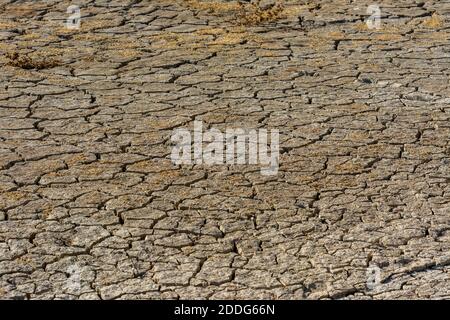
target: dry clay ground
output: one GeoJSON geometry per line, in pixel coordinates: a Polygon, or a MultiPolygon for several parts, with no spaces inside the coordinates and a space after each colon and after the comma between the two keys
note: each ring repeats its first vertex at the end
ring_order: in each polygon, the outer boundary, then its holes
{"type": "Polygon", "coordinates": [[[450,35],[448,21],[450,4],[439,0],[381,1],[382,29],[368,29],[365,23],[367,6],[374,1],[286,1],[283,11],[264,21],[244,19],[235,2],[166,1],[162,0],[79,1],[83,21],[78,31],[64,28],[69,1],[0,1],[0,297],[6,299],[215,299],[219,298],[318,299],[450,298],[450,84],[450,35]],[[194,118],[213,128],[260,128],[280,130],[280,169],[276,176],[262,176],[257,165],[175,166],[170,161],[172,129],[191,128],[194,118]],[[375,276],[374,286],[367,285],[373,268],[375,276]]]}

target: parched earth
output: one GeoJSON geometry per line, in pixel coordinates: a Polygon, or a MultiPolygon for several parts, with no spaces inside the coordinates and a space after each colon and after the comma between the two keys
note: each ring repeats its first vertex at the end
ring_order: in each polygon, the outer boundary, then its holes
{"type": "Polygon", "coordinates": [[[214,2],[149,0],[81,1],[81,29],[70,30],[64,26],[70,1],[0,1],[0,297],[4,299],[263,299],[331,299],[450,298],[450,28],[450,3],[437,0],[379,1],[382,29],[369,29],[365,22],[370,1],[286,1],[283,13],[246,26],[236,2],[214,2]],[[279,129],[280,133],[280,165],[278,175],[264,176],[256,165],[174,165],[170,159],[174,128],[192,128],[195,118],[211,128],[279,129]]]}

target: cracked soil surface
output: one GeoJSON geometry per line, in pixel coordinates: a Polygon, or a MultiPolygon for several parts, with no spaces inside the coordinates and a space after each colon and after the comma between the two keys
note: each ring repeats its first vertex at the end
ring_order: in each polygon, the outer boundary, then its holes
{"type": "Polygon", "coordinates": [[[0,1],[0,299],[321,299],[450,298],[450,41],[450,3],[437,0],[380,1],[382,28],[369,30],[365,23],[367,6],[374,1],[285,1],[284,12],[276,20],[245,26],[240,24],[233,1],[209,3],[156,0],[79,1],[82,15],[80,30],[69,30],[64,27],[69,1],[0,1]],[[277,176],[262,176],[257,165],[176,166],[170,161],[172,129],[191,127],[195,118],[214,128],[274,128],[280,130],[280,167],[277,176]],[[379,267],[379,280],[374,288],[367,286],[369,268],[379,267]]]}

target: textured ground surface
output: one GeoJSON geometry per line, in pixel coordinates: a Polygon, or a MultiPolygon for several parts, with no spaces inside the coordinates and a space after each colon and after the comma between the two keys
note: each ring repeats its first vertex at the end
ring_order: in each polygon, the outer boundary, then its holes
{"type": "Polygon", "coordinates": [[[68,1],[0,1],[0,298],[66,298],[151,298],[273,298],[277,299],[330,298],[450,298],[450,84],[450,30],[446,20],[450,15],[450,4],[440,1],[381,1],[382,30],[368,30],[364,22],[367,6],[374,1],[296,1],[297,7],[288,5],[282,18],[274,22],[248,27],[239,26],[233,9],[217,5],[210,13],[202,5],[186,5],[186,1],[80,1],[83,18],[81,30],[64,29],[68,1]],[[280,169],[278,175],[263,177],[256,166],[172,166],[170,159],[172,129],[179,127],[190,128],[195,118],[213,127],[272,128],[280,129],[280,169]],[[15,51],[32,63],[43,62],[56,65],[34,71],[9,65],[15,51]],[[367,267],[379,266],[381,284],[367,288],[367,267]]]}

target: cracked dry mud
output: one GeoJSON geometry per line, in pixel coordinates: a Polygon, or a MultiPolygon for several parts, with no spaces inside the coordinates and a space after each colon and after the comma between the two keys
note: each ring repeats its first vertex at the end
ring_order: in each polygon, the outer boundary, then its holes
{"type": "Polygon", "coordinates": [[[232,2],[200,3],[193,1],[81,1],[82,23],[79,31],[64,28],[69,1],[0,1],[0,297],[4,299],[221,299],[317,299],[450,298],[450,85],[449,3],[440,0],[378,1],[382,11],[382,29],[369,31],[365,23],[369,1],[285,1],[285,9],[279,19],[249,26],[239,25],[232,2]],[[280,169],[276,176],[261,176],[258,165],[176,166],[170,162],[172,129],[191,128],[195,118],[214,128],[274,128],[280,130],[280,169]],[[371,289],[367,284],[370,266],[380,267],[379,283],[371,289]],[[9,59],[23,56],[30,65],[17,66],[9,59]]]}

